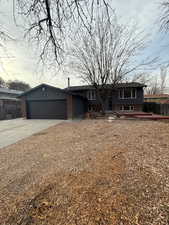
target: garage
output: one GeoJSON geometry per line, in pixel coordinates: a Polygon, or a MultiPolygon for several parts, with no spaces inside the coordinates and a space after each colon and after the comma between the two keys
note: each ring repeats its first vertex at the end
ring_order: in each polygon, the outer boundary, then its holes
{"type": "Polygon", "coordinates": [[[21,94],[19,97],[21,99],[22,115],[23,118],[32,119],[59,119],[63,120],[66,119],[81,118],[85,115],[86,111],[86,100],[81,96],[72,93],[63,89],[62,89],[45,84],[42,84],[29,90],[21,94]]]}
{"type": "Polygon", "coordinates": [[[30,119],[66,119],[67,117],[67,109],[66,100],[40,100],[42,101],[36,100],[38,101],[34,100],[36,101],[28,101],[27,104],[27,118],[30,119]]]}
{"type": "Polygon", "coordinates": [[[22,103],[22,115],[28,119],[67,119],[67,99],[69,94],[65,91],[59,88],[54,87],[46,84],[42,84],[25,92],[21,95],[20,96],[22,103]]]}

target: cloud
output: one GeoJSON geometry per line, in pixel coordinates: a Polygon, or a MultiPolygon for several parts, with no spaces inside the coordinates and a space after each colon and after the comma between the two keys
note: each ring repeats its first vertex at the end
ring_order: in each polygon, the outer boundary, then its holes
{"type": "MultiPolygon", "coordinates": [[[[37,68],[38,54],[35,54],[34,48],[24,41],[16,42],[8,42],[7,47],[8,55],[11,55],[15,58],[9,59],[3,59],[3,67],[4,68],[0,67],[1,75],[6,79],[20,79],[31,84],[33,86],[38,84],[44,82],[58,86],[63,87],[67,85],[67,75],[62,72],[55,72],[58,74],[56,76],[52,76],[50,70],[46,69],[43,77],[40,72],[38,72],[37,68]]],[[[157,24],[158,15],[159,11],[158,6],[158,2],[152,0],[146,1],[148,0],[111,0],[112,4],[112,8],[116,9],[116,12],[121,21],[127,23],[131,21],[138,22],[141,28],[151,33],[153,39],[152,46],[148,49],[149,53],[154,54],[156,50],[160,51],[161,47],[160,41],[162,37],[158,32],[159,24],[157,24]]],[[[1,7],[0,16],[0,23],[5,31],[11,34],[11,36],[19,40],[23,34],[23,30],[15,25],[13,18],[13,12],[12,1],[5,1],[1,7]]],[[[74,85],[80,82],[71,74],[71,84],[74,85]]]]}
{"type": "Polygon", "coordinates": [[[126,1],[122,0],[116,0],[112,1],[112,7],[114,6],[115,9],[119,16],[120,17],[124,18],[124,20],[129,19],[136,21],[137,21],[145,28],[150,25],[151,26],[156,19],[157,11],[158,11],[157,4],[154,0],[148,0],[150,1],[145,0],[139,1],[141,0],[130,0],[126,1]]]}

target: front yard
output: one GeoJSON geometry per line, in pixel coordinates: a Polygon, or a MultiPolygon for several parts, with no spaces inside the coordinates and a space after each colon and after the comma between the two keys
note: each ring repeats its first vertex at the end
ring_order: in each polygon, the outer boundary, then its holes
{"type": "Polygon", "coordinates": [[[169,134],[169,123],[149,121],[117,120],[110,122],[102,120],[85,120],[80,122],[60,124],[4,149],[0,150],[0,218],[1,224],[8,225],[64,225],[145,225],[165,225],[169,224],[169,134]]]}

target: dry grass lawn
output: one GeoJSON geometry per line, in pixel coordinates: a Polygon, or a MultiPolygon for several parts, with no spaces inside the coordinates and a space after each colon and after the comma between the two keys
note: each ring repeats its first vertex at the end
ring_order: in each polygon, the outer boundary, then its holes
{"type": "Polygon", "coordinates": [[[119,225],[165,225],[169,224],[169,123],[150,121],[118,120],[111,122],[100,120],[85,120],[80,122],[60,124],[33,136],[1,150],[0,151],[0,224],[5,225],[119,225]]]}

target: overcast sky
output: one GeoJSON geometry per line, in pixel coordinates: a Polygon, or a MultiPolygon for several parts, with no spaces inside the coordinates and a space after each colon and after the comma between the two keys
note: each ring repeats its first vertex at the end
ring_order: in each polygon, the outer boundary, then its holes
{"type": "MultiPolygon", "coordinates": [[[[61,87],[65,87],[67,84],[67,74],[60,73],[56,76],[51,75],[50,71],[45,73],[46,74],[37,73],[37,68],[38,54],[36,55],[34,50],[32,46],[24,41],[16,41],[21,38],[23,34],[23,30],[15,25],[13,18],[12,7],[12,1],[2,0],[1,4],[0,13],[0,23],[4,30],[11,36],[17,40],[15,41],[10,41],[6,42],[6,54],[1,47],[0,52],[0,76],[6,80],[12,79],[16,79],[28,82],[32,87],[41,83],[47,83],[56,86],[61,87]],[[6,57],[8,53],[9,58],[6,57]]],[[[142,29],[144,29],[152,34],[152,43],[148,50],[150,55],[159,56],[165,60],[167,57],[167,53],[169,48],[164,47],[168,39],[169,41],[169,36],[160,33],[159,30],[158,18],[159,16],[159,1],[151,0],[112,0],[113,6],[116,10],[117,15],[121,18],[121,20],[126,22],[133,21],[138,23],[142,29]]],[[[79,80],[71,76],[71,85],[77,85],[82,83],[79,80]]]]}

